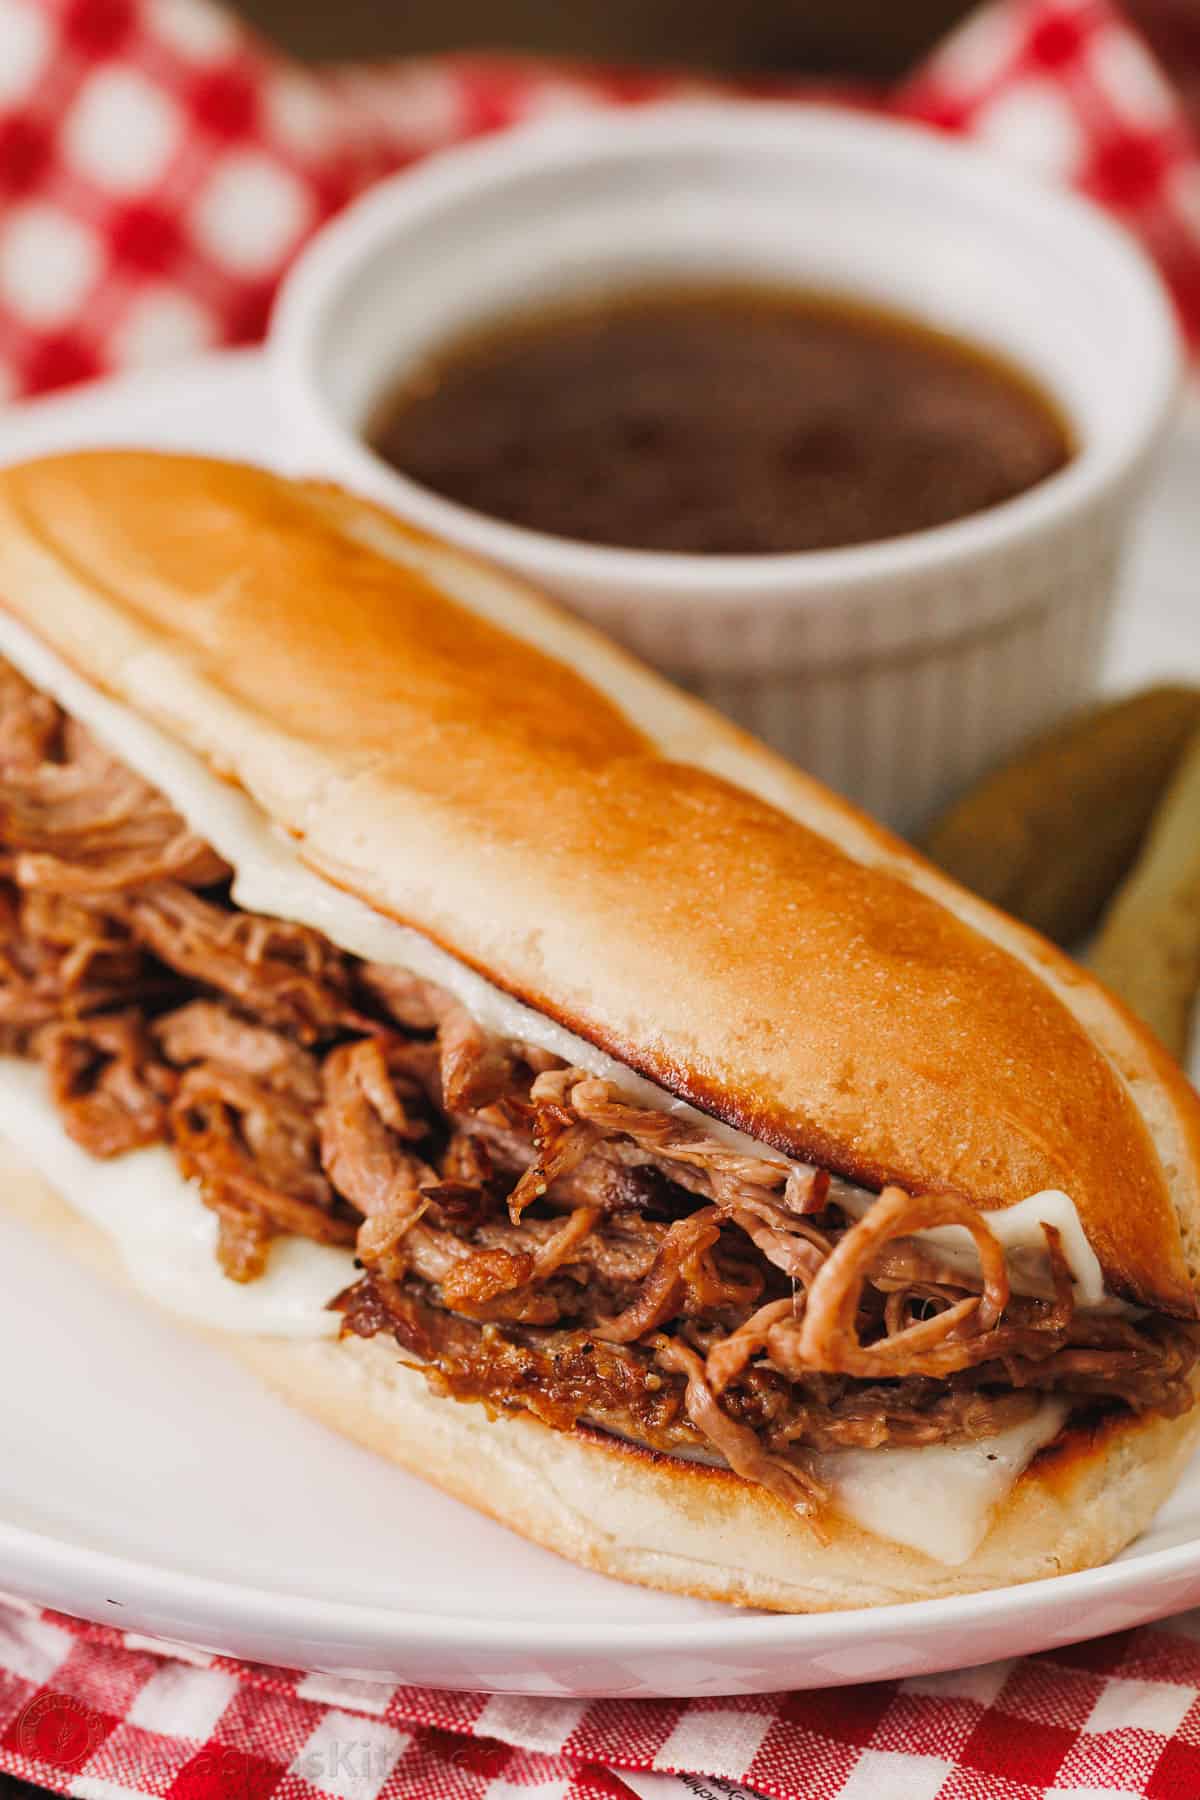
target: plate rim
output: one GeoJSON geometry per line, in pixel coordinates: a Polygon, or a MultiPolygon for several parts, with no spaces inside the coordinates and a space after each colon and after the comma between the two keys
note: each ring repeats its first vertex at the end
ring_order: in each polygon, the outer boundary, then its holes
{"type": "Polygon", "coordinates": [[[1086,1570],[960,1594],[824,1612],[784,1613],[717,1606],[710,1614],[687,1620],[587,1621],[575,1627],[546,1619],[500,1620],[460,1613],[446,1615],[407,1605],[377,1606],[292,1593],[144,1562],[0,1520],[0,1563],[7,1563],[9,1551],[28,1553],[63,1581],[75,1571],[91,1585],[132,1585],[145,1604],[178,1606],[184,1600],[232,1628],[256,1629],[269,1616],[273,1630],[289,1624],[311,1631],[319,1619],[323,1636],[350,1637],[382,1647],[394,1643],[398,1625],[419,1632],[420,1642],[438,1650],[451,1650],[468,1640],[472,1648],[569,1656],[604,1651],[665,1655],[684,1650],[700,1654],[793,1648],[813,1655],[844,1647],[868,1628],[924,1631],[941,1626],[949,1632],[985,1611],[993,1624],[1026,1610],[1077,1614],[1076,1601],[1103,1599],[1141,1582],[1153,1607],[1152,1593],[1178,1576],[1200,1575],[1200,1536],[1086,1570]]]}

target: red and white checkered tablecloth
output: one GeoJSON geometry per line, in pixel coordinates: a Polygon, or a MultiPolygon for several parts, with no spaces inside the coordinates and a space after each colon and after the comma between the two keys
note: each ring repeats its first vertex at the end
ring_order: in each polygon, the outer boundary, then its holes
{"type": "MultiPolygon", "coordinates": [[[[738,1782],[779,1800],[1196,1800],[1200,1793],[1200,1616],[1039,1656],[908,1682],[734,1699],[580,1702],[455,1693],[308,1675],[192,1653],[48,1613],[0,1609],[0,1767],[61,1792],[101,1800],[153,1795],[172,1800],[624,1800],[659,1793],[649,1773],[681,1771],[738,1782]]],[[[663,1795],[714,1792],[706,1780],[687,1787],[662,1780],[663,1795]]]]}
{"type": "MultiPolygon", "coordinates": [[[[711,1777],[791,1800],[1200,1800],[1200,1620],[1193,1617],[1038,1657],[920,1681],[737,1700],[572,1703],[467,1695],[348,1682],[238,1664],[0,1602],[0,1768],[58,1791],[104,1800],[155,1794],[177,1800],[605,1800],[652,1792],[657,1770],[673,1795],[713,1793],[711,1777]],[[705,1777],[687,1788],[669,1784],[671,1770],[705,1777]]],[[[0,0],[0,400],[261,335],[279,276],[309,233],[372,180],[442,146],[553,112],[715,91],[700,80],[473,57],[317,73],[291,65],[207,0],[0,0]]],[[[1200,105],[1200,9],[1195,0],[1130,0],[1155,17],[1169,51],[1172,82],[1108,0],[998,0],[973,18],[896,94],[843,96],[974,137],[1041,178],[1071,183],[1110,209],[1141,237],[1168,277],[1191,341],[1200,351],[1200,156],[1181,93],[1200,105]]],[[[771,97],[811,94],[773,84],[771,97]]]]}

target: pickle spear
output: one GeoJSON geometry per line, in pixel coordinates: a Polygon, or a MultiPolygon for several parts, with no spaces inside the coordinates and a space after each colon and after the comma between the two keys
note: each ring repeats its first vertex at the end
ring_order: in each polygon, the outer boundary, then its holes
{"type": "Polygon", "coordinates": [[[1193,734],[1200,728],[1200,688],[1161,686],[1088,710],[1038,740],[964,796],[928,832],[921,847],[932,860],[966,886],[1064,946],[1074,945],[1092,930],[1116,887],[1131,868],[1156,807],[1193,734]]]}
{"type": "Polygon", "coordinates": [[[1200,737],[1195,736],[1155,815],[1140,858],[1107,912],[1090,958],[1094,972],[1130,1006],[1181,1062],[1186,1058],[1196,997],[1200,984],[1200,737]]]}

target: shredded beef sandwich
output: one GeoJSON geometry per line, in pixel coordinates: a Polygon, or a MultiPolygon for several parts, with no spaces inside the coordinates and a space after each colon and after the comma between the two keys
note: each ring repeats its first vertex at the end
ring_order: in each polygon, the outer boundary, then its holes
{"type": "Polygon", "coordinates": [[[392,1335],[440,1394],[532,1414],[561,1429],[585,1420],[657,1450],[709,1455],[800,1508],[824,1498],[808,1452],[983,1439],[1030,1415],[1044,1392],[1079,1405],[1177,1414],[1190,1407],[1197,1327],[1157,1315],[1079,1314],[1055,1227],[1044,1226],[1049,1284],[1039,1296],[1013,1295],[1004,1257],[979,1210],[946,1193],[914,1197],[892,1185],[856,1224],[821,1169],[745,1155],[666,1113],[625,1103],[612,1085],[528,1045],[489,1036],[443,988],[348,956],[312,930],[243,912],[229,899],[229,871],[162,798],[7,665],[2,679],[0,836],[7,934],[0,1008],[10,1050],[41,1058],[66,1132],[98,1158],[165,1141],[220,1222],[217,1256],[231,1280],[256,1280],[281,1233],[354,1247],[363,1275],[336,1300],[349,1332],[392,1335]],[[951,1265],[914,1233],[948,1223],[966,1227],[979,1246],[980,1274],[951,1265]]]}
{"type": "MultiPolygon", "coordinates": [[[[349,949],[355,932],[243,906],[235,836],[214,833],[107,737],[33,677],[34,653],[0,664],[0,1049],[38,1064],[64,1133],[98,1160],[164,1147],[216,1223],[214,1254],[225,1281],[268,1284],[281,1239],[308,1240],[346,1253],[328,1351],[369,1356],[506,1443],[573,1444],[589,1457],[643,1456],[648,1509],[671,1514],[651,1567],[603,1551],[603,1502],[590,1549],[510,1506],[516,1524],[601,1566],[697,1592],[782,1605],[835,1603],[810,1574],[680,1575],[662,1541],[701,1506],[745,1532],[745,1494],[756,1493],[771,1556],[854,1558],[839,1481],[898,1453],[1027,1442],[1009,1483],[1017,1573],[1050,1573],[1054,1467],[1110,1482],[1115,1454],[1141,1470],[1149,1431],[1176,1465],[1191,1439],[1198,1340],[1187,1221],[1200,1132],[1188,1093],[1109,1001],[1053,953],[953,891],[886,838],[684,699],[679,716],[725,776],[647,746],[658,685],[615,653],[602,692],[528,640],[599,642],[448,558],[434,587],[430,548],[348,501],[221,465],[100,455],[18,470],[0,507],[26,553],[0,552],[0,589],[35,636],[45,621],[14,599],[37,574],[61,606],[45,636],[67,669],[73,629],[122,646],[82,657],[91,683],[129,708],[142,657],[166,657],[185,707],[150,706],[286,856],[326,887],[331,921],[344,892],[460,958],[462,981],[349,949]],[[198,507],[216,563],[198,584],[165,527],[170,504],[198,507]],[[111,515],[114,464],[141,494],[142,526],[111,515]],[[639,725],[605,724],[619,678],[640,698],[639,725]],[[481,977],[520,1003],[484,1018],[468,999],[481,977]],[[1055,1196],[1018,1245],[1005,1214],[1055,1196]],[[343,593],[332,623],[304,595],[343,593]],[[381,844],[387,891],[362,871],[381,844]],[[59,547],[63,504],[79,541],[59,547]],[[572,940],[586,971],[563,976],[572,940]],[[525,636],[502,633],[505,605],[525,636]]],[[[867,1598],[943,1590],[896,1548],[867,1598]]]]}

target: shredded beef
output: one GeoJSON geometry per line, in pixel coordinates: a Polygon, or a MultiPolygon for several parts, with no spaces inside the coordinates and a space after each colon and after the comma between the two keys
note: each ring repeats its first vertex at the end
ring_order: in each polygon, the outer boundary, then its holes
{"type": "Polygon", "coordinates": [[[107,752],[87,730],[66,718],[54,735],[18,724],[14,730],[25,751],[4,758],[0,796],[0,840],[7,846],[17,881],[24,888],[92,896],[149,881],[171,879],[190,885],[207,886],[230,873],[219,857],[189,829],[160,794],[107,752]],[[56,739],[59,756],[47,754],[56,739]]]}
{"type": "Polygon", "coordinates": [[[759,1434],[749,1425],[738,1420],[722,1407],[709,1385],[703,1359],[678,1337],[666,1339],[658,1349],[658,1359],[663,1368],[686,1376],[685,1404],[687,1415],[701,1436],[714,1447],[734,1472],[761,1485],[801,1513],[809,1513],[825,1496],[823,1489],[802,1464],[787,1461],[765,1449],[759,1434]]]}
{"type": "Polygon", "coordinates": [[[162,1139],[169,1096],[175,1087],[175,1074],[155,1057],[140,1014],[132,1012],[50,1024],[38,1034],[37,1048],[48,1077],[51,1095],[69,1135],[93,1156],[106,1159],[162,1139]]]}
{"type": "Polygon", "coordinates": [[[170,1135],[184,1173],[198,1181],[204,1198],[221,1222],[219,1257],[227,1275],[238,1281],[252,1280],[264,1270],[268,1242],[279,1232],[300,1234],[328,1244],[353,1244],[357,1223],[342,1208],[320,1164],[316,1126],[310,1105],[239,1071],[210,1062],[190,1067],[182,1076],[170,1115],[170,1135]]]}
{"type": "Polygon", "coordinates": [[[766,1196],[777,1195],[783,1206],[798,1216],[818,1209],[829,1187],[825,1172],[790,1163],[778,1156],[750,1156],[666,1112],[624,1103],[613,1084],[576,1069],[562,1068],[539,1075],[529,1094],[534,1109],[533,1140],[539,1156],[509,1201],[515,1217],[567,1168],[576,1166],[598,1143],[620,1137],[629,1147],[627,1155],[663,1169],[675,1183],[731,1212],[740,1204],[752,1206],[766,1196]]]}
{"type": "MultiPolygon", "coordinates": [[[[663,1368],[653,1345],[609,1346],[580,1330],[543,1331],[476,1323],[444,1310],[435,1291],[416,1281],[398,1285],[367,1276],[338,1297],[346,1331],[358,1336],[390,1335],[422,1368],[439,1391],[459,1400],[481,1402],[495,1411],[523,1408],[564,1429],[582,1419],[660,1451],[716,1456],[704,1431],[691,1422],[686,1404],[686,1381],[679,1373],[663,1368]]],[[[920,1378],[874,1387],[817,1376],[794,1386],[769,1369],[758,1368],[723,1401],[734,1420],[758,1432],[767,1450],[787,1458],[799,1444],[819,1450],[913,1446],[955,1438],[981,1440],[1029,1415],[1036,1401],[1027,1395],[957,1392],[920,1378]]]]}
{"type": "Polygon", "coordinates": [[[491,1412],[524,1409],[557,1429],[569,1429],[582,1419],[661,1451],[693,1450],[699,1442],[682,1409],[683,1383],[656,1372],[644,1354],[598,1343],[584,1332],[518,1333],[468,1321],[444,1310],[415,1284],[402,1286],[368,1278],[347,1291],[338,1301],[347,1332],[366,1337],[388,1332],[422,1366],[435,1390],[457,1400],[482,1402],[491,1412]]]}
{"type": "Polygon", "coordinates": [[[123,931],[61,896],[26,892],[0,882],[0,1047],[15,1050],[27,1049],[33,1030],[53,1022],[74,1020],[113,1007],[145,1000],[160,983],[149,969],[142,951],[123,931]]]}
{"type": "Polygon", "coordinates": [[[489,1105],[505,1096],[512,1088],[516,1058],[503,1041],[487,1035],[459,1001],[449,1001],[438,1008],[438,1034],[443,1105],[449,1113],[471,1112],[489,1105]]]}
{"type": "Polygon", "coordinates": [[[218,1259],[233,1280],[257,1279],[281,1234],[355,1248],[362,1275],[337,1301],[347,1333],[390,1336],[442,1394],[504,1412],[522,1408],[561,1429],[582,1421],[662,1451],[722,1462],[806,1513],[822,1499],[810,1465],[813,1452],[987,1438],[1029,1414],[1046,1392],[1078,1404],[1175,1413],[1191,1404],[1198,1328],[1169,1318],[1078,1310],[1058,1235],[1047,1226],[1044,1268],[1032,1292],[1012,1293],[1004,1253],[981,1214],[954,1195],[884,1191],[855,1223],[823,1171],[743,1148],[671,1113],[633,1104],[614,1086],[527,1043],[496,1038],[435,983],[346,955],[313,929],[242,912],[229,897],[230,871],[158,794],[15,672],[0,663],[0,1049],[41,1057],[65,1130],[98,1158],[165,1141],[219,1220],[218,1259]],[[951,1265],[919,1234],[945,1223],[964,1227],[976,1245],[978,1268],[951,1265]]]}
{"type": "Polygon", "coordinates": [[[116,915],[127,923],[134,937],[174,970],[206,987],[220,990],[252,1016],[274,1026],[293,1031],[302,1044],[328,1038],[361,1021],[350,1003],[348,959],[309,927],[249,914],[194,892],[180,882],[159,882],[138,888],[121,899],[116,915]]]}
{"type": "Polygon", "coordinates": [[[0,772],[6,782],[25,771],[55,760],[64,726],[64,715],[52,699],[30,685],[11,664],[0,658],[0,772]]]}
{"type": "Polygon", "coordinates": [[[946,1375],[997,1354],[996,1329],[1011,1296],[1003,1249],[976,1209],[946,1194],[911,1195],[890,1186],[854,1229],[846,1233],[822,1264],[808,1290],[797,1346],[798,1360],[808,1367],[869,1378],[911,1374],[946,1375]],[[983,1272],[983,1292],[931,1304],[927,1316],[887,1331],[865,1346],[858,1328],[861,1296],[878,1252],[895,1236],[953,1223],[967,1229],[975,1240],[983,1272]]]}
{"type": "Polygon", "coordinates": [[[164,1057],[178,1067],[209,1062],[254,1078],[268,1088],[291,1096],[297,1102],[315,1104],[321,1095],[320,1066],[314,1056],[280,1031],[242,1019],[225,1004],[197,999],[158,1019],[152,1029],[164,1057]]]}
{"type": "Polygon", "coordinates": [[[382,1273],[398,1279],[407,1265],[406,1238],[427,1205],[421,1189],[437,1185],[437,1173],[408,1146],[425,1135],[419,1123],[415,1125],[389,1070],[389,1048],[395,1065],[404,1047],[374,1039],[364,1039],[331,1052],[323,1066],[324,1102],[319,1118],[322,1161],[337,1189],[362,1213],[364,1222],[358,1236],[359,1255],[382,1273]]]}
{"type": "Polygon", "coordinates": [[[653,1263],[633,1302],[617,1316],[598,1320],[592,1327],[597,1337],[612,1343],[631,1343],[659,1328],[682,1311],[687,1290],[697,1280],[699,1258],[720,1240],[720,1228],[716,1208],[703,1208],[670,1226],[657,1250],[653,1263]]]}

